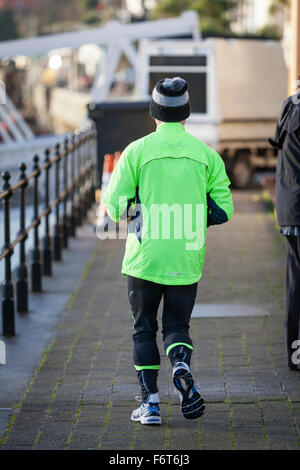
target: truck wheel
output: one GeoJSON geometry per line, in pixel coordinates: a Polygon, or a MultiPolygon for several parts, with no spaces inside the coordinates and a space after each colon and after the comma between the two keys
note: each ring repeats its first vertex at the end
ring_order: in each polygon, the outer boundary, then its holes
{"type": "Polygon", "coordinates": [[[237,188],[247,188],[251,184],[253,176],[253,168],[251,164],[248,152],[237,152],[230,166],[229,170],[229,174],[232,185],[237,188]]]}

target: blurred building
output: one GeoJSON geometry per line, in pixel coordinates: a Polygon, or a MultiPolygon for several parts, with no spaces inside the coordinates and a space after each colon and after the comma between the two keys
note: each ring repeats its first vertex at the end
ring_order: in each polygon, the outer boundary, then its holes
{"type": "Polygon", "coordinates": [[[290,12],[288,8],[280,7],[271,12],[271,7],[274,6],[274,0],[237,0],[237,7],[231,19],[231,26],[233,31],[238,34],[261,34],[264,32],[272,32],[279,34],[282,38],[282,45],[287,65],[290,66],[291,56],[290,52],[291,44],[291,31],[290,12]]]}
{"type": "Polygon", "coordinates": [[[29,12],[32,10],[34,6],[37,2],[37,0],[0,0],[0,10],[3,9],[9,9],[15,12],[29,12]]]}
{"type": "Polygon", "coordinates": [[[270,8],[273,4],[273,0],[237,0],[237,8],[232,19],[232,28],[235,33],[257,33],[267,26],[276,25],[281,32],[283,30],[286,17],[285,11],[278,9],[275,15],[270,13],[270,8]]]}

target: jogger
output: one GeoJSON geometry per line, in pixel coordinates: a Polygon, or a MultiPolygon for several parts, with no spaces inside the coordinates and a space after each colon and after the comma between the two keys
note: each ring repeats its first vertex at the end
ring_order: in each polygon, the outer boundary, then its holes
{"type": "Polygon", "coordinates": [[[131,216],[121,273],[128,278],[128,295],[133,317],[133,359],[141,389],[142,405],[131,414],[131,419],[146,424],[161,424],[157,379],[160,366],[160,356],[156,341],[158,326],[157,316],[159,305],[163,300],[162,331],[165,351],[172,365],[172,380],[180,395],[182,415],[187,419],[198,419],[204,412],[204,401],[196,387],[190,369],[193,344],[189,334],[190,320],[205,259],[206,246],[205,242],[207,226],[226,223],[233,214],[232,197],[229,188],[230,182],[226,174],[224,162],[215,151],[186,132],[184,125],[190,113],[190,107],[187,83],[180,77],[161,79],[153,90],[150,113],[157,123],[156,131],[132,143],[124,150],[113,173],[104,197],[104,202],[111,220],[119,221],[123,213],[131,216]]]}

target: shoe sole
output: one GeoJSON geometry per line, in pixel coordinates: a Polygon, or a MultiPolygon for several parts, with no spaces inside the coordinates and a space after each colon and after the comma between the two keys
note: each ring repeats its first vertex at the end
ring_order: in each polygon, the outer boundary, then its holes
{"type": "Polygon", "coordinates": [[[149,416],[151,417],[142,417],[135,419],[131,417],[131,420],[135,422],[139,422],[144,425],[160,425],[161,423],[161,418],[152,416],[154,417],[149,416]]]}
{"type": "Polygon", "coordinates": [[[200,418],[204,414],[205,406],[203,398],[200,394],[194,387],[194,380],[191,374],[185,369],[181,369],[176,371],[173,377],[173,383],[176,388],[180,393],[182,400],[181,405],[181,409],[183,416],[187,419],[196,419],[200,418]],[[192,396],[189,396],[191,391],[193,391],[192,396]],[[182,380],[185,386],[182,385],[182,380]]]}

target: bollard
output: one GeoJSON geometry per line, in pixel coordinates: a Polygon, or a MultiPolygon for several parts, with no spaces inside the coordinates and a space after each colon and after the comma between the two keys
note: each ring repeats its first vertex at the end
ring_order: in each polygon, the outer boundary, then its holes
{"type": "Polygon", "coordinates": [[[60,144],[56,144],[55,149],[56,160],[55,169],[55,186],[56,208],[56,218],[54,230],[54,257],[55,261],[62,261],[61,250],[61,246],[60,223],[59,208],[60,200],[59,187],[60,177],[60,173],[59,175],[60,169],[60,144]]]}
{"type": "Polygon", "coordinates": [[[50,150],[46,148],[45,153],[45,157],[44,161],[45,167],[45,206],[44,208],[46,212],[45,215],[45,233],[43,239],[42,257],[43,263],[42,262],[43,270],[43,275],[50,276],[52,275],[51,245],[51,241],[49,231],[49,214],[51,213],[51,209],[49,205],[49,172],[52,164],[49,158],[50,150]]]}
{"type": "Polygon", "coordinates": [[[100,194],[100,198],[98,210],[97,223],[98,226],[103,226],[106,222],[107,214],[108,216],[107,211],[105,206],[102,201],[104,195],[109,183],[111,176],[112,173],[114,169],[114,155],[112,154],[105,154],[104,157],[103,172],[101,190],[100,194]]]}
{"type": "Polygon", "coordinates": [[[1,174],[4,181],[2,189],[5,194],[3,197],[4,223],[4,241],[5,243],[2,249],[2,254],[5,254],[5,279],[2,288],[2,318],[3,336],[11,336],[15,335],[14,299],[14,295],[11,274],[11,257],[13,253],[13,249],[10,242],[10,200],[12,193],[10,182],[11,175],[7,170],[1,174]]]}
{"type": "Polygon", "coordinates": [[[20,241],[19,254],[19,265],[17,269],[16,293],[17,295],[17,312],[28,312],[28,271],[26,262],[25,247],[25,242],[28,237],[25,227],[26,215],[26,188],[28,184],[27,178],[25,173],[27,167],[25,163],[20,163],[19,168],[21,173],[20,174],[19,181],[22,183],[20,187],[20,229],[18,233],[18,236],[22,237],[20,241]]]}
{"type": "Polygon", "coordinates": [[[33,161],[34,161],[33,170],[35,172],[34,177],[34,220],[33,218],[34,226],[34,247],[32,251],[31,275],[32,287],[32,292],[42,292],[41,268],[40,255],[39,242],[38,227],[40,223],[40,218],[38,212],[39,197],[38,190],[38,179],[40,174],[39,163],[38,165],[39,159],[38,155],[35,155],[33,161]]]}
{"type": "Polygon", "coordinates": [[[116,151],[114,154],[114,168],[115,168],[121,156],[121,152],[120,151],[116,151]]]}

